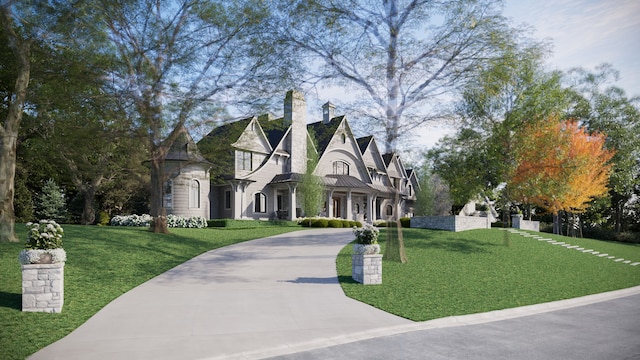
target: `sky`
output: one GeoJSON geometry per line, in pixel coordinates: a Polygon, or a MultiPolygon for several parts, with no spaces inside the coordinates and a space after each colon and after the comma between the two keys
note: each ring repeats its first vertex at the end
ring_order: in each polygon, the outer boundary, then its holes
{"type": "MultiPolygon", "coordinates": [[[[640,96],[640,0],[506,0],[503,14],[510,19],[513,25],[528,24],[534,28],[533,37],[540,39],[551,39],[553,46],[553,54],[548,60],[549,70],[559,70],[566,71],[576,67],[582,67],[588,70],[594,70],[595,66],[604,63],[609,63],[620,72],[620,79],[615,85],[623,88],[628,96],[640,96]]],[[[430,148],[443,136],[454,132],[450,126],[431,126],[416,137],[424,148],[430,148]]],[[[322,102],[332,99],[323,99],[323,95],[331,96],[336,94],[318,94],[322,102]]],[[[337,108],[336,113],[341,113],[337,108]]]]}

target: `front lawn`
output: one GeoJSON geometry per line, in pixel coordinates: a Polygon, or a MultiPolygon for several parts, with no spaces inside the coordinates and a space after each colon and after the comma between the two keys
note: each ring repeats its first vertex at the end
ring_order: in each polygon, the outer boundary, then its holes
{"type": "MultiPolygon", "coordinates": [[[[403,229],[408,264],[383,260],[383,284],[365,286],[351,281],[351,246],[345,247],[338,256],[337,267],[343,289],[348,296],[394,314],[417,321],[509,308],[571,298],[640,285],[640,267],[589,254],[510,233],[501,229],[474,230],[457,233],[422,229],[403,229]]],[[[640,262],[640,244],[626,244],[539,234],[543,236],[636,262],[640,262]]],[[[386,229],[380,235],[382,250],[384,254],[386,229]]]]}
{"type": "MultiPolygon", "coordinates": [[[[64,305],[61,314],[21,313],[21,271],[17,253],[24,247],[23,243],[0,243],[0,359],[22,359],[70,333],[116,297],[152,278],[206,251],[244,241],[299,230],[299,227],[267,227],[229,230],[221,229],[171,229],[171,235],[151,234],[144,228],[108,227],[63,225],[65,233],[63,240],[68,259],[64,269],[64,305]]],[[[16,230],[21,238],[26,238],[26,231],[21,224],[16,224],[16,230]]]]}

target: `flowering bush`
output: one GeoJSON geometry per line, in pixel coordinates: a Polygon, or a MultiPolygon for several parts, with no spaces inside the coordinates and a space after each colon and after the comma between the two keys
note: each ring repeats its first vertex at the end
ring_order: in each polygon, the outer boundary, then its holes
{"type": "Polygon", "coordinates": [[[374,226],[369,224],[365,224],[362,228],[353,227],[353,232],[356,237],[356,243],[366,245],[377,244],[377,241],[379,233],[379,229],[374,226]]]}
{"type": "Polygon", "coordinates": [[[207,220],[203,217],[190,217],[186,218],[181,216],[171,215],[167,215],[167,221],[168,227],[181,228],[207,228],[207,220]]]}
{"type": "Polygon", "coordinates": [[[62,237],[64,232],[61,226],[52,220],[41,220],[36,223],[28,222],[26,225],[28,229],[28,240],[25,246],[28,249],[56,249],[62,247],[62,237]]]}
{"type": "Polygon", "coordinates": [[[141,215],[137,215],[127,215],[125,216],[121,215],[117,215],[112,218],[110,224],[113,226],[128,226],[145,227],[149,226],[152,219],[151,215],[145,214],[141,215]]]}
{"type": "MultiPolygon", "coordinates": [[[[167,215],[167,223],[168,227],[177,228],[207,228],[207,220],[203,217],[186,217],[174,215],[167,215]]],[[[128,216],[117,215],[112,218],[110,224],[113,226],[136,226],[145,227],[149,226],[153,218],[147,214],[141,215],[126,215],[128,216]]]]}

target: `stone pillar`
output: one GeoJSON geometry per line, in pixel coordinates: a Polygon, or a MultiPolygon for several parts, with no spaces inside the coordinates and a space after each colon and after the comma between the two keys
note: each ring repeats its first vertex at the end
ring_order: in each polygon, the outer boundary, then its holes
{"type": "Polygon", "coordinates": [[[382,254],[372,254],[368,255],[360,254],[352,254],[352,278],[356,281],[365,285],[374,284],[382,284],[382,254]]]}
{"type": "Polygon", "coordinates": [[[60,313],[62,309],[64,301],[64,263],[55,263],[51,264],[30,264],[22,265],[22,311],[33,312],[39,312],[60,313]]]}

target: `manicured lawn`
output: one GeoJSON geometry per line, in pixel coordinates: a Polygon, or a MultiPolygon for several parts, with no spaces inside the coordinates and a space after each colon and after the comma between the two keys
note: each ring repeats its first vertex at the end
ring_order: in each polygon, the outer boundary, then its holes
{"type": "MultiPolygon", "coordinates": [[[[351,246],[344,247],[337,260],[337,267],[343,289],[348,296],[403,317],[417,321],[516,307],[576,297],[640,285],[640,265],[634,266],[525,237],[509,233],[500,229],[466,231],[457,233],[420,229],[404,229],[404,238],[408,261],[407,265],[383,260],[383,284],[365,286],[351,281],[351,246]],[[510,245],[505,245],[508,238],[510,245]]],[[[640,245],[608,242],[540,234],[547,237],[635,262],[640,262],[640,245]]],[[[383,254],[385,247],[385,230],[380,235],[383,254]]]]}
{"type": "MultiPolygon", "coordinates": [[[[21,313],[21,271],[17,258],[23,243],[0,244],[0,359],[22,359],[71,332],[111,301],[132,288],[206,251],[235,243],[297,230],[299,227],[265,227],[250,229],[171,229],[171,235],[153,234],[141,228],[82,226],[64,225],[65,234],[63,240],[68,259],[65,265],[64,293],[65,299],[62,314],[21,313]]],[[[26,238],[26,231],[22,232],[23,225],[16,224],[16,230],[22,238],[26,238]]]]}

